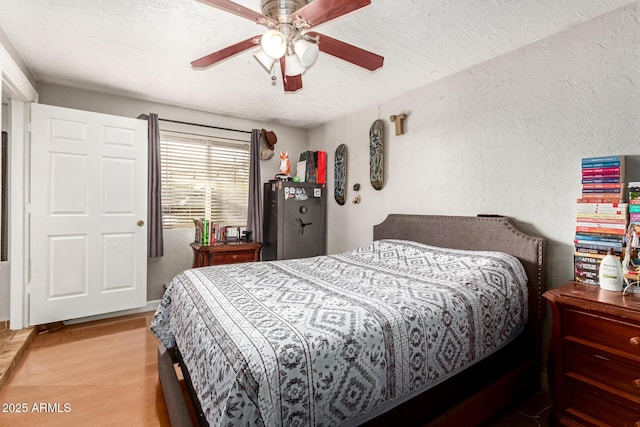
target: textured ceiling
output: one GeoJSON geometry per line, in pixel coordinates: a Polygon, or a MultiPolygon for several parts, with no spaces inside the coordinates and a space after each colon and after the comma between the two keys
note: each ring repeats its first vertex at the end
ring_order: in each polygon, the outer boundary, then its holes
{"type": "MultiPolygon", "coordinates": [[[[51,83],[89,89],[251,119],[277,122],[298,127],[308,128],[392,98],[466,68],[536,41],[627,4],[630,0],[373,0],[370,6],[314,28],[319,32],[384,56],[384,67],[372,73],[323,53],[303,77],[303,89],[295,93],[284,94],[280,80],[272,87],[270,76],[253,58],[249,50],[205,70],[192,70],[190,61],[262,32],[266,29],[250,21],[193,0],[0,0],[0,25],[38,82],[51,83]]],[[[260,0],[236,0],[240,4],[260,12],[260,0]]]]}

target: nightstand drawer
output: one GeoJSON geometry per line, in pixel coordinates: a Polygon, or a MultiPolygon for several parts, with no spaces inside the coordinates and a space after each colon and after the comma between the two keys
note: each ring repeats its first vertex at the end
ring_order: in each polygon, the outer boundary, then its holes
{"type": "Polygon", "coordinates": [[[193,261],[192,268],[196,268],[214,265],[216,265],[251,262],[260,261],[260,252],[262,244],[257,242],[232,241],[234,242],[219,243],[208,246],[203,246],[194,242],[190,244],[193,250],[194,257],[193,261]]]}
{"type": "Polygon", "coordinates": [[[255,261],[255,254],[252,250],[252,252],[237,252],[215,255],[212,260],[212,265],[225,264],[237,263],[246,262],[250,262],[255,261]]]}
{"type": "Polygon", "coordinates": [[[574,373],[612,387],[636,397],[640,398],[640,365],[634,364],[630,361],[626,364],[616,360],[612,360],[608,355],[596,352],[592,349],[588,348],[584,349],[576,345],[568,344],[565,353],[566,373],[574,373]]]}
{"type": "Polygon", "coordinates": [[[592,425],[589,419],[582,416],[586,415],[608,425],[615,426],[640,426],[640,413],[637,408],[631,407],[627,404],[622,404],[609,400],[601,394],[587,390],[581,385],[570,381],[568,385],[569,408],[566,409],[570,417],[584,422],[584,425],[592,425]]]}
{"type": "Polygon", "coordinates": [[[567,337],[571,336],[589,341],[593,343],[609,347],[636,356],[640,356],[640,328],[636,325],[631,324],[596,315],[591,314],[570,309],[564,310],[564,336],[567,337]]]}

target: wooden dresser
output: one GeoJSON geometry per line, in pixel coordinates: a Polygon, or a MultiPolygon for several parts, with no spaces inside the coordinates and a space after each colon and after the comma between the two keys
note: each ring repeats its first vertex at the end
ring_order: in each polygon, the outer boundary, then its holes
{"type": "Polygon", "coordinates": [[[630,294],[623,296],[621,292],[603,291],[597,286],[570,282],[564,286],[547,291],[544,295],[552,310],[553,322],[548,364],[549,384],[554,404],[552,415],[561,425],[574,426],[601,426],[606,425],[640,427],[640,294],[630,294]]]}
{"type": "Polygon", "coordinates": [[[208,246],[203,246],[194,242],[190,244],[193,250],[194,255],[192,268],[195,268],[214,265],[260,261],[260,252],[262,244],[258,242],[252,242],[240,241],[238,242],[229,242],[208,246]]]}

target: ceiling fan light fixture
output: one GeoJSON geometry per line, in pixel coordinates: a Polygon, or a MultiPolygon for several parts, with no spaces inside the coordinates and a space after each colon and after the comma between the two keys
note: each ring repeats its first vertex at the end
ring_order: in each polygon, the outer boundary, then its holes
{"type": "Polygon", "coordinates": [[[295,55],[287,55],[285,58],[285,75],[290,76],[295,76],[303,74],[307,70],[300,62],[299,58],[295,55]]]}
{"type": "Polygon", "coordinates": [[[261,49],[253,54],[254,57],[267,72],[270,73],[272,69],[275,62],[275,59],[271,58],[268,54],[267,56],[266,52],[262,49],[261,49]]]}
{"type": "Polygon", "coordinates": [[[283,80],[283,87],[286,94],[302,89],[302,76],[316,61],[320,51],[370,71],[375,71],[383,66],[384,57],[314,31],[310,29],[329,21],[355,11],[371,4],[371,0],[261,0],[261,13],[237,3],[238,0],[198,0],[211,6],[244,18],[266,28],[261,35],[259,34],[233,44],[191,62],[192,68],[199,69],[211,66],[247,50],[256,48],[259,43],[263,49],[252,54],[256,60],[271,74],[272,84],[275,84],[274,62],[279,61],[283,80]]]}
{"type": "Polygon", "coordinates": [[[270,57],[274,59],[278,59],[285,55],[287,47],[287,40],[284,34],[279,31],[271,29],[264,33],[264,35],[262,36],[260,44],[266,54],[270,57]]]}
{"type": "Polygon", "coordinates": [[[313,65],[317,59],[319,54],[319,48],[318,44],[304,39],[301,39],[295,42],[294,49],[295,53],[299,60],[302,66],[309,67],[313,65]]]}

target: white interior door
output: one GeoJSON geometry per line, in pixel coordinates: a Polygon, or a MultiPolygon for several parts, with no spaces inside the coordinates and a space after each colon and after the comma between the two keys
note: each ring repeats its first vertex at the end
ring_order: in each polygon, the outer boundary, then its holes
{"type": "Polygon", "coordinates": [[[34,325],[141,307],[146,304],[146,275],[147,251],[146,247],[147,189],[147,121],[32,103],[31,117],[32,127],[31,164],[30,265],[31,269],[29,324],[34,325]]]}

